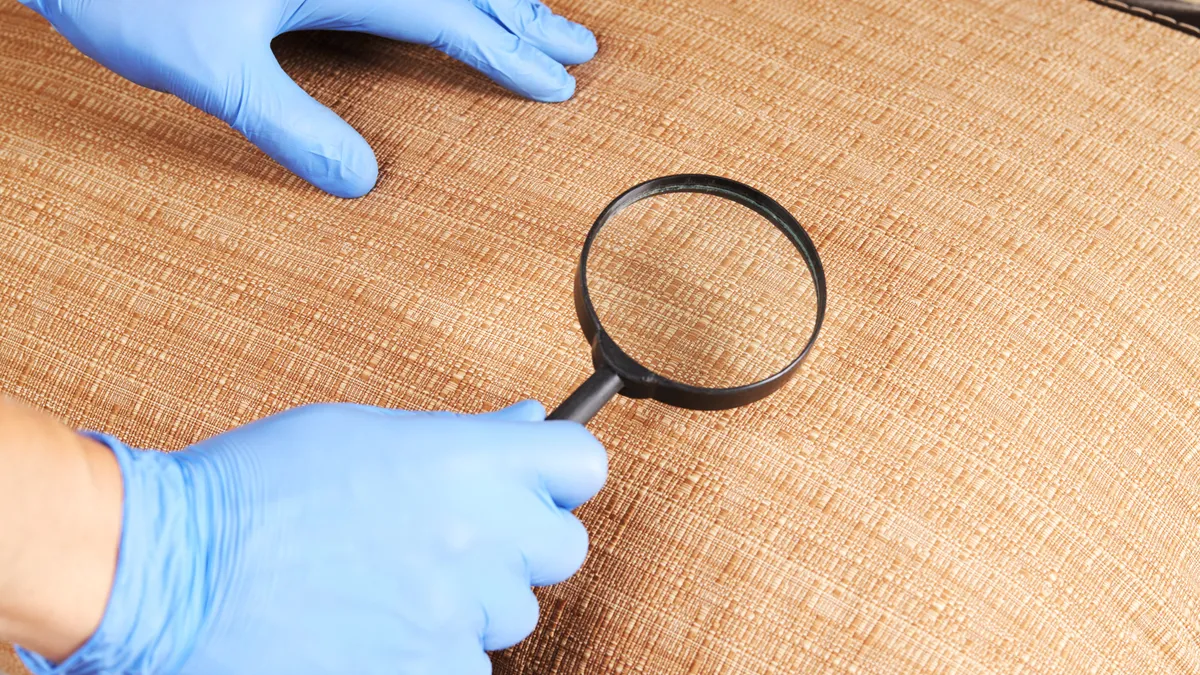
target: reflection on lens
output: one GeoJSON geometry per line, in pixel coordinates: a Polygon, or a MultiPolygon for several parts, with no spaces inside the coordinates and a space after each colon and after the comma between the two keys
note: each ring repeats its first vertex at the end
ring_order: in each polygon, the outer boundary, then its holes
{"type": "Polygon", "coordinates": [[[587,263],[588,290],[602,327],[627,354],[662,376],[697,387],[731,387],[754,383],[778,372],[799,355],[812,331],[817,308],[813,282],[804,261],[792,243],[771,222],[738,203],[708,194],[679,192],[653,196],[629,206],[606,223],[596,236],[587,263]]]}

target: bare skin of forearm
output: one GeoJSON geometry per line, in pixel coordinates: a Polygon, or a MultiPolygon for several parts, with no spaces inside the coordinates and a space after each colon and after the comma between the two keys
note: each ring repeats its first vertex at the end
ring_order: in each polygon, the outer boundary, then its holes
{"type": "Polygon", "coordinates": [[[51,416],[0,395],[0,641],[14,642],[59,662],[82,645],[100,624],[115,571],[121,526],[122,486],[120,472],[113,455],[102,445],[72,431],[51,416]]]}

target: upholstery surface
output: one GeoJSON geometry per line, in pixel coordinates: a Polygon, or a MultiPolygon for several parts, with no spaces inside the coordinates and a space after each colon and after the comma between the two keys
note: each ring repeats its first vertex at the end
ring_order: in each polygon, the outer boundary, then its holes
{"type": "Polygon", "coordinates": [[[315,35],[283,38],[276,46],[288,71],[364,133],[382,161],[378,189],[357,202],[327,197],[288,174],[219,123],[170,98],[127,84],[80,55],[16,2],[0,4],[0,390],[140,445],[171,449],[304,401],[344,400],[407,408],[491,409],[527,396],[555,404],[588,372],[588,357],[571,308],[571,276],[585,229],[606,201],[643,178],[683,171],[718,173],[756,185],[792,210],[822,248],[831,304],[822,340],[792,383],[773,398],[736,412],[694,413],[621,399],[592,423],[612,454],[609,486],[580,512],[594,539],[588,564],[571,582],[541,592],[542,623],[530,641],[495,658],[497,673],[684,673],[913,672],[1180,673],[1200,671],[1200,45],[1194,38],[1084,1],[1062,0],[566,0],[555,7],[598,32],[600,56],[578,69],[579,95],[561,106],[523,102],[432,51],[361,36],[315,35]]]}
{"type": "Polygon", "coordinates": [[[817,304],[812,274],[793,244],[771,221],[735,202],[704,193],[675,193],[649,197],[607,219],[590,246],[586,268],[589,298],[600,324],[622,350],[655,373],[698,387],[735,387],[760,381],[782,370],[803,350],[815,326],[817,304]]]}

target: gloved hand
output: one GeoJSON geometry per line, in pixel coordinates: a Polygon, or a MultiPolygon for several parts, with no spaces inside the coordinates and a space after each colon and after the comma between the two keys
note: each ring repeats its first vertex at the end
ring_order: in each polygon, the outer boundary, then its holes
{"type": "Polygon", "coordinates": [[[554,14],[538,0],[20,0],[37,11],[83,53],[135,83],[172,94],[228,123],[279,163],[325,191],[344,197],[364,196],[375,184],[378,170],[374,154],[364,139],[337,115],[311,98],[281,69],[270,48],[271,38],[292,30],[323,29],[365,32],[393,39],[432,46],[476,68],[513,92],[541,101],[564,101],[574,94],[575,82],[562,65],[587,62],[597,50],[595,38],[587,29],[554,14]]]}
{"type": "Polygon", "coordinates": [[[574,573],[586,556],[587,532],[569,511],[597,493],[606,477],[607,457],[598,442],[578,423],[543,421],[544,411],[536,402],[525,402],[495,413],[475,416],[400,412],[347,404],[312,405],[275,415],[171,454],[131,449],[110,437],[99,437],[115,452],[124,480],[124,521],[115,580],[101,626],[80,650],[56,667],[35,654],[21,653],[33,673],[186,675],[352,673],[476,675],[492,670],[485,651],[507,648],[533,631],[539,610],[530,586],[557,583],[574,573]]]}

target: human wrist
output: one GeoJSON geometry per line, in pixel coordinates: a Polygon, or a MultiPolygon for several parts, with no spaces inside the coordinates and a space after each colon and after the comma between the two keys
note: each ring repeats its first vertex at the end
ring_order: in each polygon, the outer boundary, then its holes
{"type": "Polygon", "coordinates": [[[56,660],[61,660],[80,647],[98,627],[107,604],[115,573],[121,526],[122,488],[120,473],[115,458],[107,448],[90,437],[79,436],[80,456],[95,489],[86,496],[87,509],[79,513],[76,530],[58,533],[58,537],[70,537],[73,541],[68,545],[74,556],[52,567],[44,581],[54,586],[45,605],[35,609],[36,618],[27,623],[28,639],[17,637],[18,641],[56,660]]]}
{"type": "Polygon", "coordinates": [[[113,579],[120,531],[122,492],[120,473],[113,455],[101,444],[77,434],[46,413],[11,399],[0,398],[0,505],[13,516],[0,525],[0,640],[22,643],[58,659],[82,644],[99,624],[113,579]]]}
{"type": "Polygon", "coordinates": [[[22,643],[18,653],[34,674],[68,675],[78,673],[172,672],[186,655],[201,615],[193,586],[202,575],[195,572],[203,557],[188,540],[195,538],[186,498],[188,491],[177,463],[166,454],[129,448],[113,437],[96,434],[89,436],[100,443],[118,467],[123,486],[119,548],[105,607],[90,636],[64,657],[51,658],[51,653],[34,651],[32,643],[22,643]]]}

